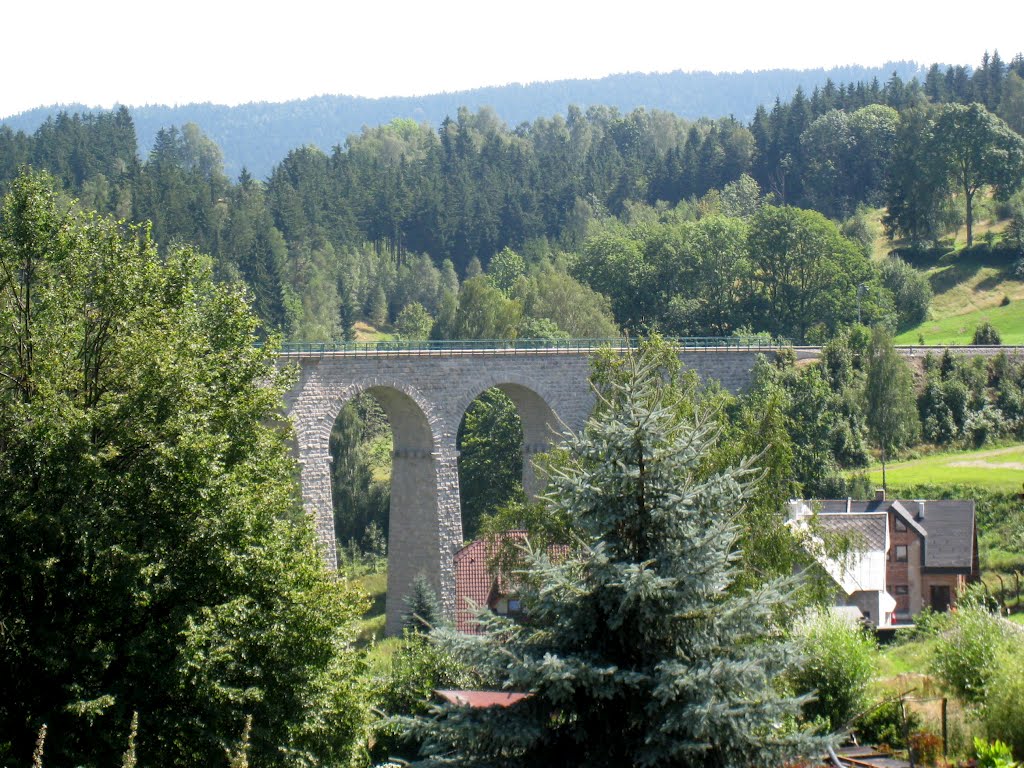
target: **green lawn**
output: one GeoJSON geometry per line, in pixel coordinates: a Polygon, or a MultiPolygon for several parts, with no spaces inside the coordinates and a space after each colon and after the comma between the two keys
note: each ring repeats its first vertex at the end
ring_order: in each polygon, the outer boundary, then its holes
{"type": "Polygon", "coordinates": [[[1012,345],[1024,344],[1024,301],[1013,301],[1008,305],[977,309],[966,313],[949,316],[939,320],[929,320],[895,338],[896,345],[908,345],[919,344],[922,337],[926,345],[970,344],[976,327],[985,321],[989,321],[999,330],[1003,344],[1012,345]]]}
{"type": "MultiPolygon", "coordinates": [[[[1006,493],[1020,490],[1024,481],[1024,444],[1008,447],[931,455],[915,460],[887,464],[887,484],[893,487],[920,485],[960,485],[984,488],[994,492],[1006,493]]],[[[871,468],[870,474],[871,482],[881,484],[881,466],[871,468]]]]}

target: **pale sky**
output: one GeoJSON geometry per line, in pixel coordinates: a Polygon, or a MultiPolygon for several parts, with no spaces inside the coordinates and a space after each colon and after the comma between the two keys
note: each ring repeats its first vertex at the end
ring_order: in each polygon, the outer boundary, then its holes
{"type": "Polygon", "coordinates": [[[320,95],[407,96],[510,83],[597,77],[620,72],[728,71],[870,65],[899,60],[977,65],[984,50],[998,50],[1005,61],[1024,48],[1024,1],[1002,0],[966,4],[961,0],[862,0],[841,4],[832,0],[634,0],[612,4],[601,0],[432,0],[368,0],[328,3],[294,0],[273,3],[227,0],[44,0],[4,3],[0,41],[0,117],[54,103],[83,103],[89,106],[176,104],[207,101],[231,105],[253,101],[280,101],[320,95]]]}

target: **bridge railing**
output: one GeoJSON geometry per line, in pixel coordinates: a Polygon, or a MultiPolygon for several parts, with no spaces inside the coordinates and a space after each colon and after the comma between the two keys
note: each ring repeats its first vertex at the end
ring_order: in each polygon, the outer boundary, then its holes
{"type": "MultiPolygon", "coordinates": [[[[283,355],[308,356],[340,355],[351,356],[396,354],[405,356],[458,354],[583,353],[606,347],[617,349],[636,348],[641,340],[624,338],[545,339],[511,339],[451,340],[411,341],[405,340],[330,342],[287,342],[282,344],[279,353],[283,355]]],[[[768,340],[761,337],[679,337],[664,339],[682,350],[733,350],[740,351],[775,350],[782,346],[790,346],[786,340],[768,340]]]]}

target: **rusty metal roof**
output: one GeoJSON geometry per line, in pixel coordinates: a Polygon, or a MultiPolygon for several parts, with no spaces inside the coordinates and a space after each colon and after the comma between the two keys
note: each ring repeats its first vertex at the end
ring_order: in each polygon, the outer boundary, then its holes
{"type": "Polygon", "coordinates": [[[530,696],[532,694],[491,691],[438,689],[433,692],[447,702],[457,706],[465,706],[471,708],[508,707],[530,696]]]}

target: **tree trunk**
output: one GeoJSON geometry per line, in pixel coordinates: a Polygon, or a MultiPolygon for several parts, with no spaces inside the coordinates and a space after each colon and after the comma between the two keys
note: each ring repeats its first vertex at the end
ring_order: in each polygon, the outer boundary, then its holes
{"type": "Polygon", "coordinates": [[[973,243],[973,208],[972,201],[973,193],[966,184],[965,187],[966,217],[967,248],[971,247],[973,243]]]}
{"type": "Polygon", "coordinates": [[[886,470],[886,452],[884,442],[881,446],[882,477],[883,480],[882,484],[883,488],[887,495],[886,470]]]}

